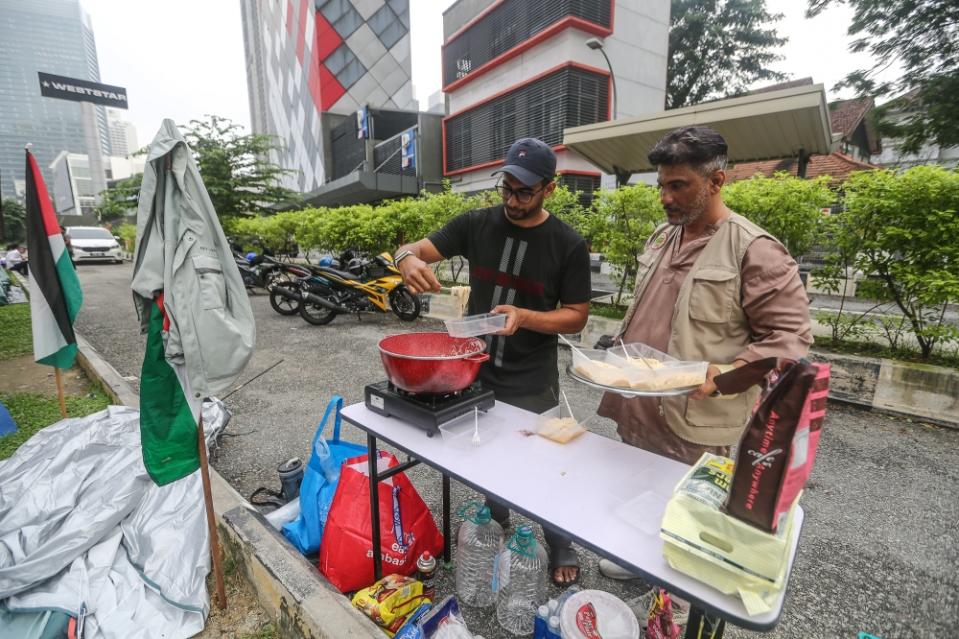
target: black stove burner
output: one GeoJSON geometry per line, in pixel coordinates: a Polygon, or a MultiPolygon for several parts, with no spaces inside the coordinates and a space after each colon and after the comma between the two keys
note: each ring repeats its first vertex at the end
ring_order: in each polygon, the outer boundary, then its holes
{"type": "Polygon", "coordinates": [[[396,417],[423,429],[431,436],[437,431],[439,426],[459,416],[471,411],[476,407],[485,411],[494,405],[494,395],[492,390],[484,390],[478,382],[463,390],[444,395],[426,395],[414,394],[395,387],[387,380],[365,386],[365,404],[372,411],[382,415],[396,417]]]}

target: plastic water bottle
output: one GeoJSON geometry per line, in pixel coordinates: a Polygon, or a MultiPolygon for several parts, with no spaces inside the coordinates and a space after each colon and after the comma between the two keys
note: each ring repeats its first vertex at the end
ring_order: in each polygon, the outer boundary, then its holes
{"type": "Polygon", "coordinates": [[[572,595],[582,591],[582,587],[578,584],[573,584],[560,594],[556,599],[558,605],[554,614],[561,617],[562,610],[566,602],[572,595]]]}
{"type": "Polygon", "coordinates": [[[547,633],[546,635],[547,639],[562,639],[560,628],[560,620],[558,616],[553,616],[549,618],[548,623],[547,633]]]}
{"type": "Polygon", "coordinates": [[[549,610],[546,605],[542,605],[538,608],[534,622],[533,639],[546,639],[547,637],[549,610]]]}
{"type": "Polygon", "coordinates": [[[469,606],[484,607],[492,605],[496,600],[492,587],[496,557],[502,550],[504,534],[501,525],[491,518],[490,508],[472,501],[458,511],[465,519],[458,532],[456,553],[455,586],[458,601],[469,606]]]}
{"type": "Polygon", "coordinates": [[[521,526],[510,539],[504,551],[498,556],[494,579],[494,589],[497,593],[497,619],[501,627],[514,635],[529,635],[533,631],[534,619],[538,606],[546,597],[547,554],[544,548],[536,542],[531,526],[521,526]]]}

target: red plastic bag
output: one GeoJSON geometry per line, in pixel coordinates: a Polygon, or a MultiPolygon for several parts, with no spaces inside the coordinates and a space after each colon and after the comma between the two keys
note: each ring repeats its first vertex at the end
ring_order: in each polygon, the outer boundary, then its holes
{"type": "MultiPolygon", "coordinates": [[[[369,490],[368,457],[364,456],[348,459],[342,468],[338,486],[331,505],[320,549],[318,568],[340,592],[350,592],[368,586],[374,582],[371,541],[371,523],[369,490]]],[[[425,550],[438,557],[443,549],[443,537],[437,527],[427,506],[404,473],[400,473],[378,484],[378,499],[380,522],[380,546],[383,574],[411,575],[416,569],[416,560],[425,550]]],[[[396,457],[384,451],[380,451],[379,471],[397,465],[396,457]]]]}

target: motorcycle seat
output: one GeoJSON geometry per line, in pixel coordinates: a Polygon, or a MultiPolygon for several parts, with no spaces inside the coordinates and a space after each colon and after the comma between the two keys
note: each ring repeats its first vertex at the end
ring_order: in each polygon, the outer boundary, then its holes
{"type": "Polygon", "coordinates": [[[361,278],[351,273],[344,271],[339,270],[329,267],[321,267],[317,270],[321,273],[326,272],[330,274],[345,280],[356,281],[361,281],[361,278]]]}

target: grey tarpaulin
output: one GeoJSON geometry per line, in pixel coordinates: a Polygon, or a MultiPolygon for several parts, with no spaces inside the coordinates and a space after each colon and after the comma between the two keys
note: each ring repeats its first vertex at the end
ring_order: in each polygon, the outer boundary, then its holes
{"type": "MultiPolygon", "coordinates": [[[[189,637],[202,630],[210,606],[205,581],[211,563],[200,476],[197,472],[165,486],[154,485],[145,470],[140,453],[139,414],[135,409],[113,406],[85,418],[65,419],[38,432],[9,459],[0,463],[0,601],[9,611],[56,610],[75,616],[86,606],[84,638],[135,639],[189,637]]],[[[230,413],[216,400],[203,406],[207,443],[223,429],[230,413]]]]}

